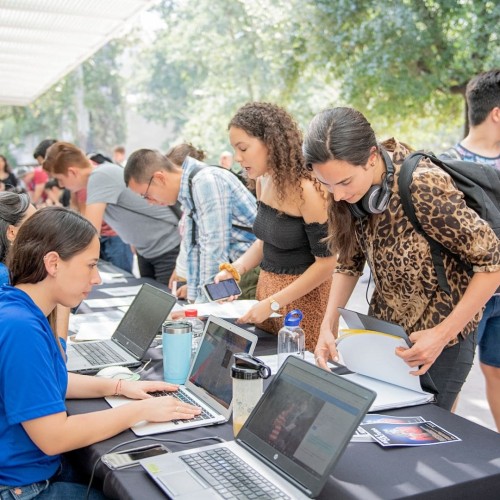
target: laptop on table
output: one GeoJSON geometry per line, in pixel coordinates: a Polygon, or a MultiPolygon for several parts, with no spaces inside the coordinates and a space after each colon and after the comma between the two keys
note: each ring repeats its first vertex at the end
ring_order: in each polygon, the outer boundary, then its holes
{"type": "MultiPolygon", "coordinates": [[[[142,436],[216,424],[227,422],[231,416],[232,408],[232,388],[231,367],[234,362],[234,354],[243,352],[253,354],[258,337],[242,328],[220,318],[209,316],[197,351],[190,368],[185,385],[180,387],[177,392],[154,393],[153,395],[171,395],[202,408],[202,413],[191,420],[178,420],[160,423],[141,422],[132,427],[132,431],[138,436],[142,436]]],[[[113,408],[131,402],[125,397],[106,397],[107,401],[113,408]]]]}
{"type": "Polygon", "coordinates": [[[208,498],[245,498],[262,495],[266,498],[289,498],[293,499],[314,497],[319,494],[333,469],[376,396],[374,392],[328,371],[319,368],[303,360],[289,356],[249,417],[234,441],[164,455],[141,460],[141,465],[164,492],[171,498],[177,499],[208,498]]]}
{"type": "Polygon", "coordinates": [[[67,344],[67,365],[68,371],[80,373],[94,373],[105,367],[114,365],[130,367],[139,366],[143,357],[157,334],[161,331],[161,326],[176,303],[176,298],[172,295],[148,284],[143,284],[112,336],[109,340],[67,344]]]}

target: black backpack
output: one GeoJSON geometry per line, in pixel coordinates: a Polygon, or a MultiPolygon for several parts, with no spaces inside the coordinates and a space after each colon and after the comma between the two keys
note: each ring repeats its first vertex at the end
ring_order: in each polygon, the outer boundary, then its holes
{"type": "Polygon", "coordinates": [[[446,278],[442,256],[442,252],[452,255],[455,259],[459,260],[468,272],[472,273],[472,267],[463,261],[425,233],[418,220],[411,200],[410,187],[413,172],[422,157],[428,158],[442,169],[449,174],[457,187],[463,193],[466,204],[476,212],[484,220],[488,222],[498,237],[500,237],[500,171],[488,165],[456,159],[448,152],[438,157],[422,151],[418,151],[409,155],[404,161],[401,167],[398,183],[403,210],[417,232],[423,235],[429,243],[434,266],[441,289],[450,295],[451,291],[446,278]]]}

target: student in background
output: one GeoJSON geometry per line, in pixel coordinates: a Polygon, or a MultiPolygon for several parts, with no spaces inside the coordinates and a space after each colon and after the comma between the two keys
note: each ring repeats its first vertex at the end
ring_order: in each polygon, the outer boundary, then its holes
{"type": "Polygon", "coordinates": [[[257,240],[248,251],[231,263],[220,262],[226,269],[217,275],[217,280],[243,275],[260,264],[261,270],[257,287],[258,304],[237,321],[259,324],[263,329],[277,334],[283,324],[283,318],[269,318],[274,311],[283,315],[294,309],[301,309],[305,317],[301,324],[305,332],[307,349],[312,350],[315,346],[322,317],[326,307],[331,276],[336,261],[322,240],[327,234],[326,193],[305,166],[302,150],[302,136],[293,118],[283,109],[273,104],[255,102],[247,104],[238,110],[229,123],[229,137],[235,152],[235,159],[245,170],[249,179],[256,182],[258,209],[254,230],[257,240]]]}
{"type": "Polygon", "coordinates": [[[70,143],[58,142],[49,147],[44,163],[44,168],[63,186],[74,192],[87,188],[85,215],[99,231],[103,220],[117,233],[124,242],[134,246],[136,250],[140,275],[152,278],[167,285],[175,267],[175,261],[179,251],[180,237],[178,231],[178,218],[169,207],[150,206],[147,202],[128,190],[123,179],[123,168],[111,163],[106,163],[95,167],[80,149],[70,143]]]}
{"type": "Polygon", "coordinates": [[[5,263],[7,253],[16,236],[21,225],[32,215],[37,211],[31,203],[28,195],[8,192],[0,192],[0,286],[9,283],[9,273],[5,263]]]}
{"type": "MultiPolygon", "coordinates": [[[[152,397],[148,392],[164,390],[171,391],[177,387],[164,382],[119,380],[67,373],[65,361],[65,343],[54,336],[46,318],[59,303],[67,308],[74,307],[87,297],[93,286],[101,282],[97,268],[99,256],[99,243],[97,230],[88,220],[73,211],[60,207],[46,207],[37,212],[21,227],[8,258],[8,264],[12,278],[12,286],[5,286],[0,294],[0,381],[0,492],[11,491],[12,497],[16,499],[20,489],[29,498],[35,498],[39,494],[50,494],[52,498],[84,498],[87,486],[64,481],[71,471],[61,470],[61,454],[112,437],[142,420],[160,422],[176,419],[192,418],[200,412],[199,408],[184,403],[172,397],[152,397]],[[65,398],[95,398],[120,394],[136,400],[119,408],[70,416],[66,413],[65,398]]],[[[96,492],[94,498],[104,498],[96,492]]]]}
{"type": "MultiPolygon", "coordinates": [[[[500,67],[483,73],[471,79],[466,88],[466,97],[470,129],[468,135],[452,149],[445,152],[450,156],[465,160],[489,165],[500,171],[500,67]]],[[[477,342],[479,347],[479,356],[481,369],[485,377],[486,385],[486,394],[498,431],[500,431],[500,289],[498,289],[486,304],[482,319],[479,325],[477,342]]]]}
{"type": "MultiPolygon", "coordinates": [[[[177,258],[175,271],[170,280],[169,287],[179,299],[187,299],[187,266],[186,243],[184,239],[185,216],[182,211],[182,207],[178,201],[172,208],[175,208],[179,216],[179,230],[181,237],[181,245],[179,254],[177,258]]],[[[195,147],[190,143],[182,143],[172,147],[167,151],[166,156],[174,165],[182,165],[188,156],[202,162],[204,161],[206,155],[204,151],[195,147]]]]}
{"type": "Polygon", "coordinates": [[[0,182],[3,184],[4,188],[3,190],[10,190],[17,187],[18,183],[18,180],[16,176],[12,171],[7,159],[4,155],[0,155],[0,182]]]}
{"type": "Polygon", "coordinates": [[[337,358],[335,342],[338,332],[339,316],[338,307],[345,307],[367,260],[370,265],[375,284],[370,306],[370,315],[399,324],[409,333],[413,346],[407,349],[399,348],[395,352],[412,368],[411,373],[418,376],[428,371],[438,389],[437,404],[446,409],[451,409],[471,368],[474,356],[476,331],[482,307],[500,284],[500,242],[489,225],[467,206],[448,174],[425,158],[420,161],[413,175],[411,191],[417,217],[426,233],[462,260],[472,264],[474,271],[472,278],[452,255],[443,254],[445,270],[451,289],[451,295],[446,294],[439,286],[427,240],[416,231],[403,210],[396,181],[403,161],[410,153],[410,149],[402,143],[392,139],[379,144],[372,128],[364,116],[354,109],[341,107],[324,110],[313,119],[304,142],[305,159],[317,178],[331,192],[329,214],[331,249],[339,255],[330,293],[329,301],[315,352],[317,364],[325,369],[328,358],[337,358]]]}
{"type": "Polygon", "coordinates": [[[179,200],[186,215],[184,237],[187,259],[188,300],[204,302],[206,298],[202,285],[212,282],[219,269],[219,261],[235,261],[256,240],[251,231],[256,212],[255,198],[233,174],[222,168],[211,167],[188,156],[181,166],[173,163],[158,151],[142,149],[135,152],[129,157],[124,173],[126,182],[130,189],[155,205],[175,205],[179,200]]]}
{"type": "Polygon", "coordinates": [[[46,197],[44,191],[45,185],[49,178],[46,172],[43,171],[42,167],[21,166],[16,169],[15,174],[23,183],[25,188],[29,195],[32,203],[36,206],[40,205],[44,202],[46,197]]]}
{"type": "Polygon", "coordinates": [[[126,163],[126,151],[124,146],[118,145],[113,148],[112,157],[112,162],[116,164],[123,167],[126,163]]]}

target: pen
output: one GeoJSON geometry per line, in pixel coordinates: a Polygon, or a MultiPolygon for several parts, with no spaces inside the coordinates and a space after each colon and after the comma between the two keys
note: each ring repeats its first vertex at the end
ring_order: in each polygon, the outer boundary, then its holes
{"type": "Polygon", "coordinates": [[[172,286],[171,293],[175,296],[177,296],[177,282],[175,279],[172,284],[172,286]]]}

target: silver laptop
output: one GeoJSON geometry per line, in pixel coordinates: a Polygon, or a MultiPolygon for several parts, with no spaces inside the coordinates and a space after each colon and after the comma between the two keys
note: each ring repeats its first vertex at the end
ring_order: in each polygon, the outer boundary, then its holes
{"type": "Polygon", "coordinates": [[[140,365],[142,359],[157,333],[161,331],[161,326],[176,303],[176,298],[172,295],[148,284],[143,284],[112,336],[110,340],[68,344],[67,349],[67,365],[68,371],[82,373],[93,373],[105,367],[114,365],[131,367],[140,365]]]}
{"type": "Polygon", "coordinates": [[[208,498],[288,498],[295,499],[318,496],[331,472],[375,397],[375,392],[293,356],[289,356],[251,414],[234,441],[144,459],[139,462],[157,484],[170,498],[179,499],[208,498]]]}
{"type": "MultiPolygon", "coordinates": [[[[168,432],[209,425],[224,423],[230,418],[232,407],[232,388],[231,367],[234,361],[234,354],[240,352],[253,353],[258,337],[254,334],[249,332],[242,328],[220,318],[209,316],[207,320],[202,338],[196,354],[193,360],[185,385],[180,387],[178,393],[156,393],[156,395],[172,395],[202,408],[202,413],[193,419],[158,423],[141,422],[132,427],[133,432],[139,436],[168,432]]],[[[107,402],[113,407],[128,403],[129,399],[121,397],[106,397],[107,402]]]]}

